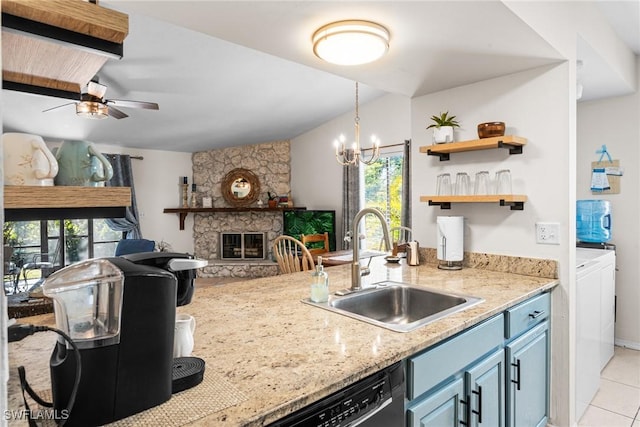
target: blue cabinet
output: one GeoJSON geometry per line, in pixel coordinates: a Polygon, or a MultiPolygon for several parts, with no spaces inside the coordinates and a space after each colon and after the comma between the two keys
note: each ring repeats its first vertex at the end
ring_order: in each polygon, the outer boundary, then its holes
{"type": "Polygon", "coordinates": [[[451,338],[407,359],[407,427],[447,426],[486,427],[521,427],[544,426],[548,418],[549,398],[549,333],[548,318],[550,310],[550,294],[540,294],[451,338]]]}
{"type": "Polygon", "coordinates": [[[504,352],[503,348],[504,336],[504,317],[501,313],[407,360],[407,376],[408,380],[407,399],[412,400],[407,408],[407,424],[412,427],[443,426],[481,426],[504,427],[504,352]]]}
{"type": "Polygon", "coordinates": [[[548,352],[549,344],[549,334],[548,321],[545,321],[538,326],[506,345],[507,362],[509,366],[507,377],[508,390],[507,397],[507,410],[508,426],[512,427],[521,426],[542,427],[546,425],[548,415],[549,399],[549,356],[548,352]]]}
{"type": "Polygon", "coordinates": [[[437,388],[422,399],[417,399],[416,403],[407,409],[408,426],[413,427],[438,426],[481,426],[504,427],[504,400],[505,393],[504,384],[504,350],[500,348],[487,357],[455,376],[452,380],[437,388]]]}
{"type": "Polygon", "coordinates": [[[503,349],[499,349],[465,372],[466,381],[468,393],[467,396],[468,406],[467,413],[470,420],[470,426],[490,426],[501,427],[505,426],[505,361],[503,349]]]}
{"type": "Polygon", "coordinates": [[[408,420],[408,426],[412,427],[435,426],[458,426],[465,416],[465,411],[462,402],[465,401],[464,379],[459,377],[445,385],[418,402],[415,406],[409,408],[407,412],[408,420]]]}

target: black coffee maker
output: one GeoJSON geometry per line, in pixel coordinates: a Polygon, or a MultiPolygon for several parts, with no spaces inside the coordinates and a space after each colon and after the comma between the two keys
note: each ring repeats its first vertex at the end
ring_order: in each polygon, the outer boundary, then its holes
{"type": "Polygon", "coordinates": [[[184,253],[168,252],[144,252],[124,255],[122,257],[137,264],[152,266],[161,268],[171,272],[176,276],[177,282],[177,306],[182,306],[190,303],[194,292],[194,280],[196,276],[196,269],[204,267],[209,263],[206,260],[198,259],[192,255],[184,253]]]}
{"type": "MultiPolygon", "coordinates": [[[[94,259],[72,265],[49,276],[43,286],[43,292],[53,299],[57,327],[68,334],[76,344],[81,357],[81,375],[74,405],[64,425],[85,427],[101,425],[121,419],[158,405],[170,399],[172,392],[173,354],[175,318],[179,287],[176,272],[182,274],[181,303],[189,303],[193,292],[193,269],[207,261],[195,260],[186,254],[144,253],[120,257],[94,259]]],[[[76,367],[76,352],[60,339],[55,345],[50,361],[53,402],[56,413],[64,413],[74,387],[76,367]]]]}

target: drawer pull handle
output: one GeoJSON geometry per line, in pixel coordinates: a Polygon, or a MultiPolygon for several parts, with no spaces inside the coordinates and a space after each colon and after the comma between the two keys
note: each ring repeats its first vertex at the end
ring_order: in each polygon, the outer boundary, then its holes
{"type": "Polygon", "coordinates": [[[465,420],[460,419],[459,423],[464,426],[470,426],[471,424],[471,401],[470,396],[466,395],[466,400],[460,400],[460,403],[465,406],[464,412],[465,416],[465,420]]]}
{"type": "Polygon", "coordinates": [[[521,368],[520,359],[516,359],[516,363],[511,363],[512,366],[516,368],[516,380],[512,379],[511,382],[515,384],[516,384],[518,392],[521,388],[521,368]]]}
{"type": "Polygon", "coordinates": [[[478,389],[477,391],[473,390],[472,393],[477,395],[478,396],[477,401],[477,410],[472,410],[472,413],[476,414],[478,417],[478,423],[481,424],[482,422],[482,387],[478,385],[478,389]]]}
{"type": "Polygon", "coordinates": [[[544,310],[540,311],[539,310],[535,310],[534,312],[529,314],[529,317],[533,319],[537,318],[545,314],[545,312],[544,310]]]}

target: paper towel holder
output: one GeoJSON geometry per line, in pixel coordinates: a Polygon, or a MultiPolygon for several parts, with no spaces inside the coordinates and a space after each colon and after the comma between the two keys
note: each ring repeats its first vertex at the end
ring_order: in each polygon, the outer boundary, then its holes
{"type": "Polygon", "coordinates": [[[463,268],[464,252],[463,234],[464,222],[464,218],[460,216],[438,216],[436,221],[437,225],[437,255],[438,263],[437,268],[445,270],[459,270],[463,268]]]}
{"type": "Polygon", "coordinates": [[[461,270],[462,268],[462,261],[439,261],[439,263],[437,267],[440,269],[447,270],[461,270]]]}

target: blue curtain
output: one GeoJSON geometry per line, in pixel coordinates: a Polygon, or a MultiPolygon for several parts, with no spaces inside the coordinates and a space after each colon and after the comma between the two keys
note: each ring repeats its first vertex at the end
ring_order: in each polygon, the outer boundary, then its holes
{"type": "Polygon", "coordinates": [[[112,179],[106,182],[106,186],[119,187],[130,187],[131,191],[131,206],[126,208],[126,214],[124,218],[117,218],[107,219],[106,222],[110,228],[116,231],[124,232],[127,239],[142,239],[139,223],[139,217],[136,200],[130,155],[108,154],[104,154],[113,167],[113,175],[112,179]]]}

